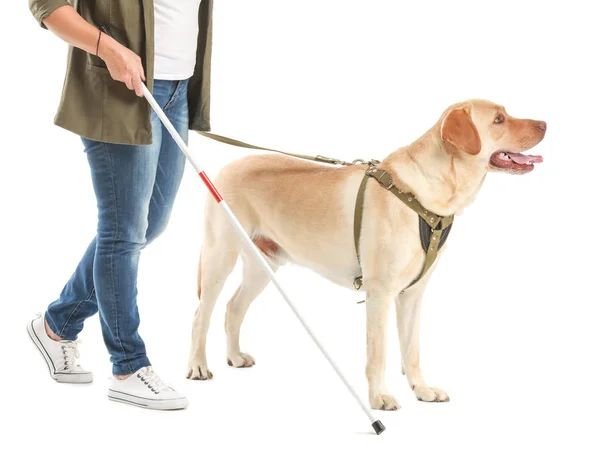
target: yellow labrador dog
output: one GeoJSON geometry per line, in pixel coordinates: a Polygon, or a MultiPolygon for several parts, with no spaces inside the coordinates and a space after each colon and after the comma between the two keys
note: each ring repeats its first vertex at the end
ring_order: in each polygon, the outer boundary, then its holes
{"type": "MultiPolygon", "coordinates": [[[[360,266],[355,250],[353,233],[354,211],[358,188],[365,173],[365,167],[357,166],[335,168],[277,155],[253,155],[229,164],[219,174],[216,185],[244,227],[267,258],[274,270],[288,261],[308,267],[337,284],[352,289],[354,279],[362,273],[366,300],[367,322],[367,355],[366,374],[369,385],[369,400],[373,409],[396,410],[399,406],[395,398],[388,393],[385,383],[387,317],[390,305],[395,301],[403,368],[410,386],[419,400],[444,402],[450,399],[445,392],[426,383],[420,369],[419,356],[419,318],[422,295],[435,264],[419,282],[400,294],[420,274],[425,257],[420,241],[418,215],[373,179],[367,183],[360,244],[360,266]]],[[[522,154],[543,140],[546,130],[546,122],[510,117],[501,105],[482,100],[470,100],[452,106],[444,112],[438,122],[417,141],[390,154],[377,168],[390,173],[396,186],[401,190],[413,193],[426,209],[443,216],[456,214],[473,201],[489,170],[522,175],[531,171],[542,157],[522,154]]],[[[251,257],[242,249],[240,240],[215,202],[210,197],[206,205],[204,242],[200,261],[198,292],[200,301],[193,323],[191,351],[189,358],[188,379],[207,379],[212,377],[206,358],[206,337],[210,319],[216,300],[239,255],[243,262],[243,282],[228,303],[226,313],[227,361],[233,367],[250,367],[255,360],[239,348],[240,328],[249,305],[268,284],[269,279],[251,257]]]]}

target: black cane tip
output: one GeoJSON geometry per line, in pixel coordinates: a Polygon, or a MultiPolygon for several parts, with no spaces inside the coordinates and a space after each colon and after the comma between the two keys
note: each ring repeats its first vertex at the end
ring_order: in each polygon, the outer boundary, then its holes
{"type": "Polygon", "coordinates": [[[379,435],[384,431],[386,430],[385,426],[381,423],[382,422],[378,420],[374,422],[373,421],[372,426],[375,431],[377,435],[379,435]]]}

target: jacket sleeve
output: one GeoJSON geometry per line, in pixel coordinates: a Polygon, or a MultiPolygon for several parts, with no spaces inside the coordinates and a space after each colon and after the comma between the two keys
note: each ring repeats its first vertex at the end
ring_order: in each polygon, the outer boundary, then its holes
{"type": "Polygon", "coordinates": [[[67,5],[71,5],[70,1],[64,0],[29,0],[29,6],[32,13],[35,18],[42,27],[46,28],[43,21],[48,15],[58,8],[67,5]]]}

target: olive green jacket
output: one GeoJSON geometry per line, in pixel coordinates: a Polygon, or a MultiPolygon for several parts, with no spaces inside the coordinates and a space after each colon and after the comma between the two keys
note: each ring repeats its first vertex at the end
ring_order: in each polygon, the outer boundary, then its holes
{"type": "MultiPolygon", "coordinates": [[[[152,132],[150,120],[151,108],[144,98],[139,98],[122,83],[112,79],[103,60],[78,48],[70,47],[65,80],[59,108],[55,118],[55,124],[86,138],[110,143],[133,144],[151,144],[152,132]]],[[[153,88],[154,62],[154,8],[152,0],[28,0],[31,12],[42,27],[44,18],[57,8],[70,4],[90,23],[98,27],[104,26],[114,38],[140,56],[144,65],[149,91],[153,88]]],[[[199,30],[195,71],[189,82],[188,94],[190,129],[200,131],[210,131],[210,73],[212,38],[212,0],[202,0],[199,12],[199,30]]]]}

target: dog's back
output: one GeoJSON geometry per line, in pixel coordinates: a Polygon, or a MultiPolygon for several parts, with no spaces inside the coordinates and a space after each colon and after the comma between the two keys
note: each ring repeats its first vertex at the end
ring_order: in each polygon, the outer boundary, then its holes
{"type": "MultiPolygon", "coordinates": [[[[301,264],[314,263],[310,260],[316,255],[321,263],[321,255],[326,255],[330,248],[339,253],[340,243],[344,245],[342,250],[350,256],[354,255],[352,224],[354,213],[354,197],[364,173],[363,167],[332,167],[277,155],[254,155],[243,158],[224,167],[215,181],[223,196],[250,235],[255,239],[270,240],[267,250],[273,253],[277,244],[281,253],[301,264]],[[350,228],[344,232],[340,231],[340,227],[350,228]],[[285,231],[277,229],[281,227],[288,227],[285,231]]],[[[206,226],[207,232],[218,213],[218,207],[209,200],[207,204],[206,226]]],[[[328,263],[334,262],[331,268],[338,269],[340,265],[335,258],[328,263]]]]}

